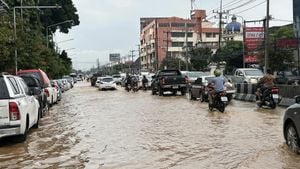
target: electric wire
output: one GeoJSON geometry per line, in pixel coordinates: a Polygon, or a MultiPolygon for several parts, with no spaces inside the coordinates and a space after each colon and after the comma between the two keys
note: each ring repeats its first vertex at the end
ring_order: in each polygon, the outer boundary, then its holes
{"type": "Polygon", "coordinates": [[[241,11],[237,12],[234,13],[237,14],[243,13],[249,10],[254,9],[254,8],[263,4],[266,3],[266,0],[264,0],[264,1],[257,4],[251,7],[241,11]]]}

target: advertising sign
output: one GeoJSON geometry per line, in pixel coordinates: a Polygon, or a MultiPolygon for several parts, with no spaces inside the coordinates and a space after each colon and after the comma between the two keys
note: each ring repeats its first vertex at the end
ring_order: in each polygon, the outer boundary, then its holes
{"type": "Polygon", "coordinates": [[[112,53],[110,54],[109,55],[109,61],[114,62],[119,62],[120,60],[120,53],[112,53]]]}
{"type": "Polygon", "coordinates": [[[257,55],[257,50],[258,52],[261,48],[264,42],[264,28],[262,27],[246,27],[245,30],[245,39],[244,37],[245,52],[246,54],[244,59],[245,63],[256,63],[258,62],[257,55]]]}

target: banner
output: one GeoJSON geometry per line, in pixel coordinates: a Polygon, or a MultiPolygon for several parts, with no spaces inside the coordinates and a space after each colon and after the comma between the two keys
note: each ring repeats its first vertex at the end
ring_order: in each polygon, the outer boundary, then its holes
{"type": "Polygon", "coordinates": [[[258,61],[257,57],[258,55],[258,50],[259,52],[262,48],[264,43],[264,36],[265,36],[263,27],[247,27],[243,30],[245,30],[244,35],[245,54],[244,59],[245,63],[257,63],[258,61]]]}

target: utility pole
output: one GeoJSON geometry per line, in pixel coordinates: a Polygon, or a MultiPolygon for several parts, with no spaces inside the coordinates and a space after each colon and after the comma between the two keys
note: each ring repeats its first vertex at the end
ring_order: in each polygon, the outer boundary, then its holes
{"type": "Polygon", "coordinates": [[[264,73],[266,74],[269,67],[268,63],[269,51],[269,23],[270,17],[269,13],[270,5],[270,0],[267,0],[266,18],[265,27],[265,64],[264,73]]]}
{"type": "Polygon", "coordinates": [[[218,11],[213,11],[213,13],[215,13],[219,15],[219,37],[218,46],[218,50],[222,49],[221,48],[222,33],[222,21],[223,13],[226,13],[222,11],[223,7],[223,2],[224,1],[220,0],[220,11],[216,10],[218,11]]]}
{"type": "Polygon", "coordinates": [[[169,33],[171,32],[167,31],[167,33],[166,31],[167,37],[166,44],[167,42],[166,47],[166,59],[168,57],[168,53],[169,43],[169,33]]]}
{"type": "Polygon", "coordinates": [[[156,64],[156,71],[158,71],[159,67],[159,63],[158,48],[158,31],[157,26],[158,28],[157,19],[155,19],[155,50],[156,64]]]}
{"type": "Polygon", "coordinates": [[[186,64],[186,71],[188,71],[188,30],[187,23],[185,23],[185,50],[186,64]]]}

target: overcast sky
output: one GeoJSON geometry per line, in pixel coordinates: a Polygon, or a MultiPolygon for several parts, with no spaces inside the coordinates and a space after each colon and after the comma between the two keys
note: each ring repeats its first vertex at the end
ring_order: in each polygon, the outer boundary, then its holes
{"type": "MultiPolygon", "coordinates": [[[[78,69],[87,70],[93,66],[96,66],[96,60],[99,59],[101,64],[105,64],[108,63],[109,53],[121,53],[121,56],[125,56],[129,54],[129,50],[136,50],[139,42],[139,21],[140,17],[158,17],[175,16],[185,18],[189,18],[189,11],[191,7],[190,0],[72,0],[78,10],[80,25],[72,29],[69,34],[64,34],[56,33],[55,42],[60,42],[70,39],[74,39],[74,40],[58,44],[61,49],[73,49],[68,51],[68,52],[73,61],[74,68],[78,69]]],[[[241,5],[249,1],[253,1],[254,2],[243,7],[230,11],[231,14],[239,13],[245,20],[252,20],[261,19],[265,16],[266,2],[252,9],[242,13],[241,12],[265,1],[266,0],[223,0],[223,4],[234,3],[224,6],[228,9],[241,5]]],[[[288,20],[279,22],[272,21],[270,25],[281,25],[291,23],[293,10],[292,7],[292,0],[270,0],[271,6],[270,13],[275,19],[288,20]]],[[[218,8],[220,0],[196,0],[194,4],[195,8],[204,9],[207,11],[208,18],[213,18],[211,11],[218,8]]],[[[214,22],[217,20],[211,19],[210,21],[214,22]]],[[[241,22],[240,18],[237,19],[241,22]]]]}

